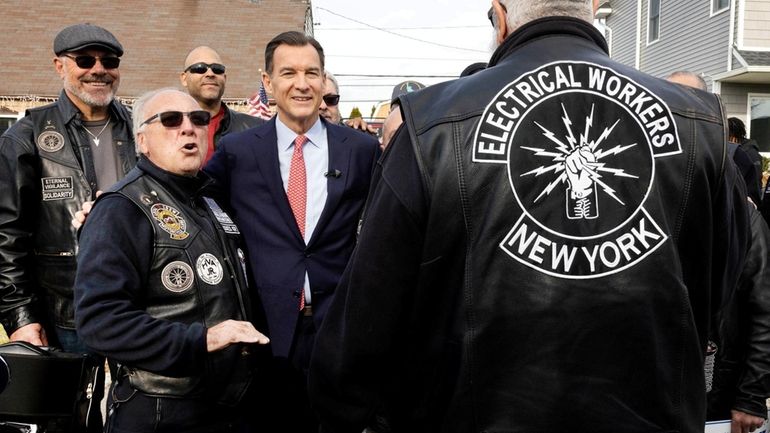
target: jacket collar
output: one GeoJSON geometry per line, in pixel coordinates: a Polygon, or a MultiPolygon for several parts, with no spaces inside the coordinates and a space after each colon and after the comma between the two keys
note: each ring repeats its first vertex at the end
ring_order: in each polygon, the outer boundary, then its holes
{"type": "Polygon", "coordinates": [[[609,52],[606,41],[599,31],[591,24],[583,20],[577,18],[561,16],[555,16],[534,20],[520,27],[505,39],[501,45],[497,48],[490,59],[488,67],[494,66],[521,46],[529,42],[542,37],[561,36],[561,35],[579,37],[593,42],[603,51],[608,54],[609,52]]]}
{"type": "Polygon", "coordinates": [[[176,198],[181,201],[186,203],[195,199],[203,194],[205,188],[212,184],[213,180],[205,173],[200,170],[196,176],[183,176],[172,173],[162,169],[153,163],[146,157],[142,155],[137,162],[137,166],[144,172],[158,181],[176,198]]]}

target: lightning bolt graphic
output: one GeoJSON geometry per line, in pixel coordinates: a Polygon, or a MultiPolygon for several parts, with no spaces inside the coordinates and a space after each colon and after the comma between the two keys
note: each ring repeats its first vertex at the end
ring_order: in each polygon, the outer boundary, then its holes
{"type": "Polygon", "coordinates": [[[627,173],[622,169],[611,168],[605,167],[605,163],[597,163],[596,166],[596,170],[611,173],[616,176],[623,177],[638,179],[638,176],[627,173]]]}
{"type": "Polygon", "coordinates": [[[564,113],[562,119],[564,123],[566,129],[568,133],[567,139],[570,145],[570,149],[574,149],[576,147],[577,141],[571,128],[572,123],[567,113],[563,103],[561,105],[564,113]]]}
{"type": "Polygon", "coordinates": [[[524,173],[519,177],[523,177],[531,174],[535,174],[535,178],[539,176],[550,171],[554,171],[554,174],[564,170],[564,163],[560,162],[547,167],[541,166],[537,168],[526,173],[524,173]]]}
{"type": "Polygon", "coordinates": [[[585,133],[582,135],[580,141],[581,145],[584,144],[588,144],[588,140],[587,142],[589,132],[591,127],[593,123],[594,109],[594,104],[592,104],[591,111],[589,115],[586,119],[585,133]]]}
{"type": "Polygon", "coordinates": [[[584,170],[589,173],[589,176],[597,183],[602,186],[604,192],[617,201],[622,205],[625,206],[625,203],[615,195],[616,191],[604,182],[601,179],[602,175],[588,167],[585,167],[584,170]]]}
{"type": "Polygon", "coordinates": [[[619,122],[620,118],[610,127],[605,129],[598,139],[595,141],[591,147],[592,151],[596,149],[602,142],[604,140],[608,137],[611,132],[619,122]]]}
{"type": "Polygon", "coordinates": [[[567,177],[566,173],[562,173],[561,175],[557,177],[554,181],[549,184],[533,202],[534,203],[535,203],[541,198],[545,195],[549,195],[556,186],[560,183],[564,182],[567,178],[567,177]]]}
{"type": "Polygon", "coordinates": [[[606,150],[600,150],[594,154],[598,160],[603,158],[609,155],[616,155],[621,153],[624,151],[637,145],[636,143],[630,145],[624,146],[618,145],[610,149],[606,150]]]}
{"type": "Polygon", "coordinates": [[[550,152],[545,151],[545,149],[540,148],[536,148],[521,146],[522,149],[528,150],[534,152],[536,156],[546,156],[554,158],[554,161],[559,160],[565,160],[565,155],[560,153],[550,152]]]}
{"type": "Polygon", "coordinates": [[[558,145],[557,149],[565,154],[569,153],[570,149],[555,137],[555,134],[535,121],[534,123],[543,130],[543,135],[558,145]]]}

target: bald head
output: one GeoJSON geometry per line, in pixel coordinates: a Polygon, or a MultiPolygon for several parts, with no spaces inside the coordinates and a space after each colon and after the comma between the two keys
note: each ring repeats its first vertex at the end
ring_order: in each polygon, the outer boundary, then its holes
{"type": "Polygon", "coordinates": [[[226,75],[222,70],[217,69],[220,73],[215,73],[211,66],[212,64],[222,65],[222,61],[220,55],[213,49],[207,46],[199,46],[190,51],[185,60],[183,71],[180,74],[180,82],[190,95],[199,103],[200,107],[208,111],[213,115],[217,114],[221,107],[221,101],[225,91],[226,75]],[[189,68],[194,65],[203,65],[203,68],[189,68]]]}
{"type": "Polygon", "coordinates": [[[708,91],[708,87],[706,82],[700,75],[693,72],[687,71],[678,71],[669,75],[666,79],[668,81],[705,91],[708,91]]]}

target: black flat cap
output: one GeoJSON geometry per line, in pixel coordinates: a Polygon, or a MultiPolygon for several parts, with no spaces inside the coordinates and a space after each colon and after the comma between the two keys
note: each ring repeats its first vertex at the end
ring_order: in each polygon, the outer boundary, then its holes
{"type": "Polygon", "coordinates": [[[98,47],[106,49],[114,53],[119,57],[123,55],[123,47],[113,34],[101,27],[86,23],[69,26],[65,28],[58,33],[54,40],[53,48],[56,55],[70,51],[77,51],[89,47],[98,47]]]}

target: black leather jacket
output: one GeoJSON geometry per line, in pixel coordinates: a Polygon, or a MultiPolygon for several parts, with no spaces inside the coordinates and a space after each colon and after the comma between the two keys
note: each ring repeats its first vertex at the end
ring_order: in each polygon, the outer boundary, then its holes
{"type": "MultiPolygon", "coordinates": [[[[25,325],[38,322],[74,329],[72,290],[76,268],[77,243],[76,232],[70,221],[83,202],[94,198],[96,190],[96,174],[87,135],[82,126],[80,113],[63,90],[58,101],[46,106],[29,110],[26,117],[15,124],[0,137],[0,251],[0,321],[8,334],[25,325]]],[[[118,102],[112,102],[109,108],[112,124],[113,141],[119,158],[121,177],[135,165],[136,159],[129,110],[118,102]]]]}
{"type": "Polygon", "coordinates": [[[214,142],[219,143],[220,139],[226,135],[234,132],[238,132],[264,124],[265,120],[257,117],[235,111],[229,108],[223,103],[225,114],[214,137],[214,142]]]}
{"type": "Polygon", "coordinates": [[[554,17],[533,21],[516,30],[494,54],[487,70],[400,97],[404,121],[378,166],[357,246],[316,342],[310,374],[310,394],[327,431],[358,432],[378,414],[388,419],[393,431],[488,432],[703,432],[705,419],[704,353],[712,314],[733,288],[747,249],[748,227],[745,190],[725,150],[725,119],[716,95],[675,86],[609,59],[604,39],[588,22],[554,17]]]}
{"type": "Polygon", "coordinates": [[[753,205],[749,205],[751,211],[751,247],[736,291],[719,313],[711,336],[718,344],[712,389],[708,394],[708,420],[730,419],[732,408],[763,418],[767,417],[766,399],[770,396],[770,360],[767,355],[770,351],[770,231],[759,211],[754,210],[753,205]]]}

